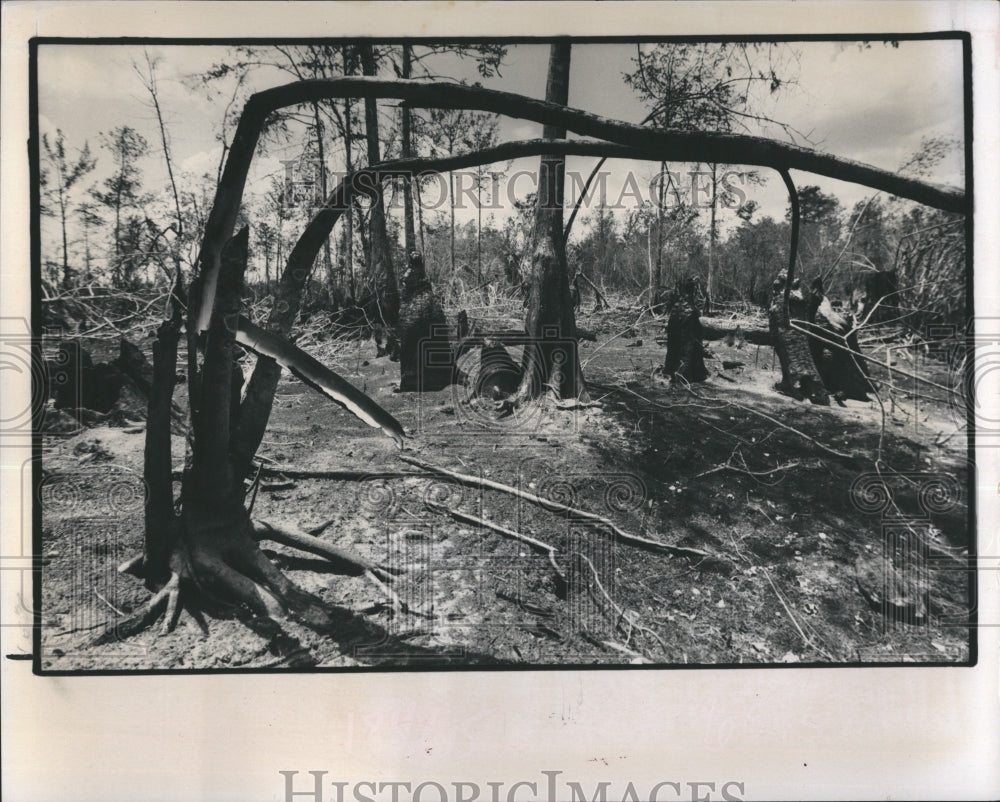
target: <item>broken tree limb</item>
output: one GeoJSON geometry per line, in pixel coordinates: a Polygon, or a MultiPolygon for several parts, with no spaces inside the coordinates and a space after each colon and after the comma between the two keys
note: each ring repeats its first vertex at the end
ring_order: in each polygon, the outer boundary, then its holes
{"type": "MultiPolygon", "coordinates": [[[[576,274],[593,290],[598,301],[604,305],[604,307],[610,309],[610,305],[603,293],[591,279],[580,269],[576,274]]],[[[567,233],[572,223],[572,217],[566,226],[567,233]]],[[[576,209],[574,209],[574,214],[576,213],[576,209]]]]}
{"type": "Polygon", "coordinates": [[[204,297],[197,302],[195,331],[206,330],[215,293],[221,250],[233,230],[253,155],[268,116],[280,108],[337,97],[398,98],[413,106],[474,109],[530,120],[624,145],[659,151],[655,158],[697,162],[732,162],[735,157],[740,163],[777,169],[797,169],[861,184],[949,211],[966,213],[968,204],[963,190],[939,186],[790,144],[747,135],[704,132],[663,131],[618,121],[573,108],[482,87],[421,80],[393,80],[368,77],[347,77],[301,81],[265,90],[250,97],[237,125],[205,230],[199,261],[204,297]]]}
{"type": "Polygon", "coordinates": [[[311,470],[290,468],[279,466],[263,466],[260,473],[265,476],[284,477],[291,479],[321,479],[351,481],[360,481],[417,477],[426,475],[421,471],[373,471],[351,470],[311,470]]]}
{"type": "Polygon", "coordinates": [[[555,559],[556,549],[552,546],[532,537],[482,518],[456,510],[439,503],[427,500],[424,505],[430,510],[439,514],[447,515],[458,521],[493,531],[519,541],[526,543],[546,555],[561,584],[561,594],[568,586],[568,580],[555,559]]]}
{"type": "MultiPolygon", "coordinates": [[[[731,405],[762,418],[812,443],[821,450],[829,454],[845,459],[855,459],[854,455],[839,451],[818,441],[814,438],[795,428],[751,407],[740,404],[736,402],[727,400],[722,403],[731,405]]],[[[720,399],[709,399],[697,393],[689,387],[686,387],[687,391],[696,397],[705,400],[722,400],[720,399]]]]}
{"type": "Polygon", "coordinates": [[[399,459],[422,468],[431,473],[450,478],[459,483],[481,488],[488,488],[516,496],[547,510],[561,512],[571,515],[574,519],[608,530],[622,542],[646,549],[702,559],[721,559],[710,553],[696,548],[677,546],[625,532],[606,517],[575,508],[536,495],[502,483],[453,471],[401,453],[399,459]]]}
{"type": "Polygon", "coordinates": [[[767,476],[800,466],[802,464],[797,459],[768,470],[762,471],[754,471],[736,466],[728,462],[719,465],[695,475],[693,478],[700,478],[712,474],[728,470],[746,475],[756,479],[760,477],[767,476]]]}
{"type": "Polygon", "coordinates": [[[361,556],[334,546],[301,530],[290,528],[259,519],[252,521],[252,535],[257,540],[268,540],[322,557],[336,566],[349,569],[358,574],[368,571],[383,579],[392,579],[388,571],[382,566],[377,565],[361,556]]]}
{"type": "MultiPolygon", "coordinates": [[[[757,345],[773,345],[774,340],[768,328],[764,326],[750,328],[740,325],[739,328],[746,342],[757,345]]],[[[702,340],[721,340],[736,333],[736,327],[726,328],[701,317],[702,340]]],[[[658,343],[660,338],[656,338],[658,343]]]]}
{"type": "Polygon", "coordinates": [[[281,337],[254,324],[245,317],[239,316],[235,338],[238,343],[262,356],[271,358],[306,384],[321,392],[373,428],[379,428],[401,447],[405,433],[400,423],[374,400],[303,350],[281,337]]]}

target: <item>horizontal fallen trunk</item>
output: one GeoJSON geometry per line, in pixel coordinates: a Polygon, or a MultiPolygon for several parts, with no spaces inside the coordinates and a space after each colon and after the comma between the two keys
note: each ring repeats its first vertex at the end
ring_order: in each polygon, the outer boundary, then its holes
{"type": "MultiPolygon", "coordinates": [[[[764,345],[773,346],[774,339],[769,330],[764,326],[749,328],[739,327],[725,326],[707,322],[701,318],[702,339],[706,341],[719,341],[731,336],[736,337],[741,335],[746,342],[756,345],[764,345]]],[[[667,337],[663,335],[655,338],[656,343],[663,345],[667,343],[667,337]]]]}
{"type": "Polygon", "coordinates": [[[952,212],[966,213],[968,202],[962,189],[938,186],[867,165],[782,142],[746,135],[705,132],[664,131],[614,120],[577,109],[483,87],[428,81],[348,77],[301,81],[265,90],[249,98],[236,128],[205,231],[199,262],[204,297],[191,299],[197,331],[206,329],[215,291],[222,248],[233,232],[249,169],[261,133],[269,115],[280,108],[340,97],[397,98],[417,107],[476,109],[534,121],[648,152],[650,160],[668,158],[675,161],[736,163],[780,169],[795,169],[861,184],[952,212]]]}

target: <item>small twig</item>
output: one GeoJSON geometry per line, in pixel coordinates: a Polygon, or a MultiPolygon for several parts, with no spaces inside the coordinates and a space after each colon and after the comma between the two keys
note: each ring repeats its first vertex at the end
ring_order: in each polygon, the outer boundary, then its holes
{"type": "Polygon", "coordinates": [[[800,466],[801,462],[795,460],[765,471],[753,471],[733,465],[728,462],[722,464],[698,474],[694,478],[698,478],[725,470],[729,470],[756,478],[769,475],[796,467],[800,466]]]}
{"type": "Polygon", "coordinates": [[[575,555],[582,559],[589,567],[593,574],[595,584],[602,594],[619,616],[617,625],[622,620],[626,620],[637,629],[648,634],[654,638],[665,651],[667,646],[662,639],[655,631],[636,622],[629,621],[625,610],[616,603],[607,592],[600,580],[597,570],[589,558],[580,552],[576,552],[575,555]]]}
{"type": "Polygon", "coordinates": [[[402,601],[392,588],[376,576],[374,572],[370,570],[365,570],[365,577],[380,590],[388,596],[395,612],[402,612],[424,618],[433,619],[433,614],[415,610],[409,606],[406,602],[402,601]]]}
{"type": "Polygon", "coordinates": [[[596,356],[598,352],[610,343],[619,338],[629,333],[640,322],[646,311],[644,307],[634,321],[621,331],[615,334],[592,350],[588,359],[581,364],[584,369],[596,356]]]}
{"type": "Polygon", "coordinates": [[[832,662],[834,658],[822,648],[813,642],[805,633],[780,592],[771,578],[766,568],[760,567],[760,570],[764,575],[778,599],[786,613],[804,642],[832,662]]]}
{"type": "MultiPolygon", "coordinates": [[[[820,442],[803,432],[751,407],[746,406],[733,401],[727,401],[726,403],[765,419],[774,424],[793,433],[810,442],[825,452],[844,459],[854,459],[853,455],[842,452],[832,448],[820,442]]],[[[696,397],[705,400],[709,400],[694,391],[689,385],[686,389],[696,397]]]]}
{"type": "Polygon", "coordinates": [[[127,614],[118,608],[114,605],[103,595],[95,589],[95,593],[98,598],[103,602],[113,611],[118,615],[123,616],[127,614]]]}

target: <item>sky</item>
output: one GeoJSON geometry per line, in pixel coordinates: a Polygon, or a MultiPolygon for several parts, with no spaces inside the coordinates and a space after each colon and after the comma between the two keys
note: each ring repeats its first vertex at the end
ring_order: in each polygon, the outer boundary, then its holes
{"type": "MultiPolygon", "coordinates": [[[[853,42],[793,42],[786,51],[796,83],[764,100],[766,113],[805,134],[813,148],[894,171],[927,139],[940,136],[962,140],[964,128],[961,43],[953,40],[900,42],[898,47],[876,42],[866,49],[853,42]]],[[[63,130],[72,153],[87,140],[99,159],[97,178],[108,174],[112,160],[99,147],[101,133],[126,124],[138,129],[152,145],[151,155],[141,163],[147,187],[166,186],[166,176],[155,115],[133,64],[145,65],[143,47],[128,45],[46,45],[39,47],[39,110],[41,131],[63,130]]],[[[215,46],[149,45],[146,49],[157,64],[157,78],[173,156],[182,184],[218,167],[221,149],[216,137],[229,94],[192,88],[190,78],[229,58],[226,48],[215,46]]],[[[621,76],[634,69],[635,44],[574,44],[572,51],[569,105],[638,124],[648,112],[621,76]]],[[[471,63],[445,57],[432,65],[437,71],[486,86],[544,98],[548,45],[511,45],[500,76],[482,80],[471,63]]],[[[758,216],[783,217],[788,200],[780,178],[763,170],[766,183],[745,190],[759,205],[758,216]]],[[[621,161],[607,164],[607,201],[618,200],[630,172],[644,189],[657,166],[621,161]]],[[[814,184],[837,196],[846,209],[873,193],[867,188],[792,171],[797,185],[814,184]]],[[[256,162],[247,190],[250,195],[264,191],[271,177],[282,173],[281,160],[298,154],[276,152],[256,162]]],[[[956,152],[927,179],[957,186],[964,185],[962,152],[956,152]]],[[[504,118],[500,127],[500,141],[541,136],[541,127],[531,122],[504,118]]],[[[250,79],[255,89],[287,82],[288,75],[263,70],[250,79]]],[[[584,179],[597,160],[571,156],[566,169],[584,179]]],[[[537,157],[513,162],[508,173],[537,170],[537,157]]],[[[505,190],[496,217],[503,218],[511,211],[505,190]]],[[[754,133],[787,140],[787,135],[774,127],[754,133]]],[[[731,213],[722,215],[723,229],[739,221],[731,213]]],[[[459,210],[458,220],[474,219],[476,210],[459,210]]],[[[517,195],[530,190],[530,181],[519,181],[517,195]]],[[[685,174],[692,166],[671,164],[671,168],[685,174]]],[[[625,195],[622,206],[634,206],[634,195],[625,195]]]]}

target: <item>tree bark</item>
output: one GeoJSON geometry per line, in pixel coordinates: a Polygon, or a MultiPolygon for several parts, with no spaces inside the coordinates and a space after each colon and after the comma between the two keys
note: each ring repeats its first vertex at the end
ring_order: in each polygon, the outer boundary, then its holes
{"type": "Polygon", "coordinates": [[[705,313],[709,314],[712,310],[714,295],[715,249],[717,237],[717,166],[714,162],[710,167],[712,175],[711,184],[712,193],[711,198],[708,264],[705,298],[706,304],[705,313]]]}
{"type": "MultiPolygon", "coordinates": [[[[370,256],[369,273],[378,303],[378,314],[382,322],[391,329],[398,323],[399,305],[399,295],[395,272],[393,267],[385,214],[384,195],[380,183],[373,189],[369,224],[370,238],[370,256]]],[[[375,97],[365,97],[366,140],[369,166],[381,162],[377,101],[375,97]]],[[[376,69],[373,47],[369,44],[361,44],[360,49],[363,74],[374,77],[376,69]]]]}
{"type": "MultiPolygon", "coordinates": [[[[527,306],[525,330],[530,340],[524,349],[522,383],[518,393],[520,399],[538,398],[548,385],[560,398],[575,398],[585,391],[577,346],[575,316],[567,271],[563,219],[565,160],[562,155],[543,155],[540,161],[539,185],[536,210],[530,291],[527,306]]],[[[551,44],[545,101],[565,106],[568,101],[571,45],[565,40],[551,44]]],[[[566,139],[566,129],[555,125],[544,125],[543,136],[547,139],[566,139]]]]}
{"type": "MultiPolygon", "coordinates": [[[[407,256],[416,249],[416,237],[414,224],[413,177],[405,177],[403,181],[404,221],[404,243],[407,256]]],[[[402,110],[401,135],[401,158],[408,158],[412,156],[411,127],[411,109],[403,105],[402,110]]],[[[401,72],[403,79],[410,79],[412,66],[412,46],[408,44],[402,44],[401,72]]]]}
{"type": "MultiPolygon", "coordinates": [[[[350,289],[350,293],[353,298],[357,299],[354,281],[354,237],[353,214],[347,214],[345,222],[345,266],[350,289]]],[[[345,98],[344,103],[345,107],[344,116],[346,133],[345,152],[345,163],[346,171],[349,175],[354,171],[353,160],[353,103],[350,98],[345,98]]],[[[349,74],[350,64],[346,46],[343,51],[344,74],[349,74]]]]}

